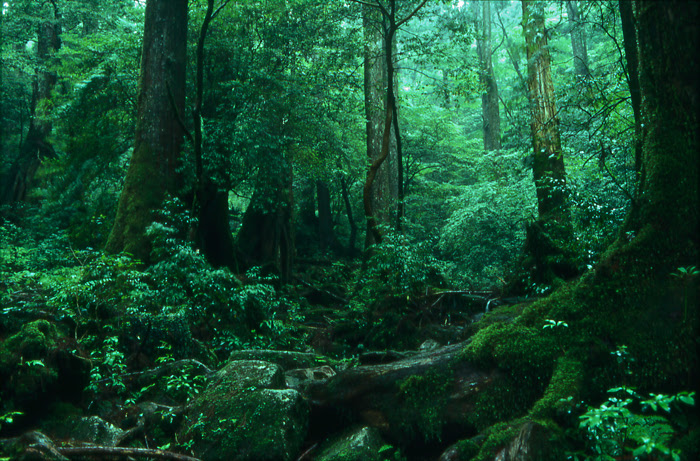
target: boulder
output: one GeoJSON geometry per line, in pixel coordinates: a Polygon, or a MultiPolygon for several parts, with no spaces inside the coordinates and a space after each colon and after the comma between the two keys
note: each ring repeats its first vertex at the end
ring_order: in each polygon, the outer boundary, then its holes
{"type": "Polygon", "coordinates": [[[117,446],[124,437],[127,432],[97,416],[89,416],[87,417],[73,417],[63,421],[61,424],[54,423],[46,426],[46,433],[57,439],[65,440],[70,439],[75,441],[84,442],[97,445],[112,447],[117,446]]]}
{"type": "Polygon", "coordinates": [[[365,426],[352,429],[338,436],[331,439],[321,447],[319,454],[315,459],[318,461],[381,461],[386,458],[381,454],[382,449],[386,444],[377,429],[365,426]]]}
{"type": "Polygon", "coordinates": [[[89,360],[74,353],[77,348],[76,340],[63,334],[55,324],[46,320],[37,320],[23,326],[21,330],[0,344],[0,399],[13,402],[16,410],[35,415],[46,410],[48,402],[58,399],[72,401],[78,400],[84,388],[89,382],[91,364],[89,360]]]}
{"type": "Polygon", "coordinates": [[[307,433],[309,410],[307,402],[300,393],[292,389],[284,389],[285,379],[281,367],[275,364],[254,360],[229,362],[224,368],[217,372],[207,386],[187,407],[179,439],[190,446],[195,455],[203,460],[219,460],[224,459],[237,460],[286,461],[294,458],[300,450],[307,433]]]}
{"type": "Polygon", "coordinates": [[[232,352],[229,357],[229,361],[252,360],[258,360],[276,364],[286,370],[304,368],[310,368],[329,363],[327,359],[323,356],[311,353],[307,353],[292,351],[260,350],[242,350],[232,352]]]}
{"type": "Polygon", "coordinates": [[[359,366],[339,371],[329,379],[309,382],[303,391],[310,401],[315,412],[325,415],[329,422],[345,418],[375,428],[402,447],[421,440],[427,441],[443,439],[446,433],[474,433],[474,415],[480,411],[478,406],[480,394],[492,387],[502,372],[497,369],[482,369],[467,361],[461,359],[461,353],[466,343],[460,343],[417,352],[408,357],[400,357],[394,362],[359,366]]]}

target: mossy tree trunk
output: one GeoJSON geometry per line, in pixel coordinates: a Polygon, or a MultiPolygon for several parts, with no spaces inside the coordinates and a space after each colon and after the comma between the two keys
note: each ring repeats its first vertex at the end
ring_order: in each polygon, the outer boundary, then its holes
{"type": "MultiPolygon", "coordinates": [[[[580,278],[565,285],[548,297],[526,306],[514,321],[495,323],[480,330],[465,349],[465,360],[510,371],[510,380],[504,383],[508,394],[521,391],[517,405],[506,408],[499,420],[508,422],[491,426],[478,459],[493,459],[501,454],[527,421],[543,421],[554,440],[563,440],[557,426],[578,426],[578,420],[564,416],[576,411],[570,402],[598,403],[605,399],[607,389],[623,385],[635,387],[639,393],[660,392],[671,394],[684,390],[698,390],[700,364],[698,360],[698,277],[677,269],[697,265],[700,246],[698,179],[700,174],[699,137],[700,83],[697,78],[699,68],[696,53],[699,46],[700,3],[685,1],[647,1],[635,1],[639,53],[639,74],[644,132],[642,151],[642,166],[645,178],[641,186],[638,205],[632,211],[619,236],[595,267],[580,278]],[[624,347],[626,360],[621,364],[615,353],[624,347]],[[547,329],[548,319],[567,324],[547,329]]],[[[685,454],[695,460],[697,452],[685,454]]]]}
{"type": "Polygon", "coordinates": [[[533,144],[533,174],[535,182],[538,208],[538,220],[529,226],[525,248],[525,269],[530,272],[531,282],[550,285],[560,278],[571,278],[576,272],[569,261],[570,257],[566,248],[573,238],[573,233],[569,207],[563,153],[561,143],[555,95],[551,72],[551,61],[544,15],[544,2],[522,0],[523,25],[527,51],[528,65],[528,95],[530,108],[531,132],[533,144]]]}
{"type": "Polygon", "coordinates": [[[2,188],[0,198],[0,204],[8,204],[25,200],[35,174],[43,159],[57,157],[49,137],[53,127],[49,117],[51,106],[50,99],[57,82],[57,75],[51,69],[51,56],[61,48],[61,14],[55,2],[50,2],[51,16],[39,24],[37,31],[37,57],[38,63],[35,77],[32,83],[32,96],[30,110],[30,125],[25,139],[21,144],[19,154],[2,180],[2,188]]]}
{"type": "Polygon", "coordinates": [[[160,207],[166,195],[178,196],[181,184],[177,170],[184,129],[182,122],[185,98],[186,35],[187,27],[187,0],[148,0],[146,6],[137,109],[137,121],[133,153],[120,198],[115,221],[106,246],[107,251],[115,253],[125,251],[147,263],[150,258],[151,243],[146,235],[146,229],[153,220],[152,212],[160,207]]]}

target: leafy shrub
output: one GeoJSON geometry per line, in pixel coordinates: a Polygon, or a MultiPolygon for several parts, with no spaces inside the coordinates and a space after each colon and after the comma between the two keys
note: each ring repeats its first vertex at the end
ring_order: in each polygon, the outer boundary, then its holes
{"type": "Polygon", "coordinates": [[[673,408],[679,404],[694,405],[694,392],[681,392],[675,395],[651,394],[646,399],[633,389],[625,387],[609,389],[610,398],[598,407],[590,407],[580,418],[580,427],[586,434],[588,446],[584,459],[607,460],[617,459],[630,453],[636,459],[655,459],[659,456],[676,461],[681,459],[680,450],[670,447],[677,431],[669,417],[673,408]],[[636,407],[642,411],[633,411],[636,407]]]}

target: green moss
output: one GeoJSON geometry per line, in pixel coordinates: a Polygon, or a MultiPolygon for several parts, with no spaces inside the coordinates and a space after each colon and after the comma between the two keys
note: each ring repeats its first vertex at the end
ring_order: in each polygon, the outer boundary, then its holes
{"type": "Polygon", "coordinates": [[[497,454],[517,438],[526,425],[531,425],[531,433],[527,443],[529,448],[526,459],[531,459],[541,461],[558,461],[565,458],[565,448],[562,442],[563,434],[560,428],[550,420],[535,420],[528,418],[519,418],[511,421],[499,423],[492,426],[485,431],[486,439],[480,448],[479,452],[471,461],[482,461],[493,460],[497,454]]]}
{"type": "Polygon", "coordinates": [[[463,358],[478,364],[491,365],[517,373],[536,373],[536,379],[547,378],[552,369],[553,363],[559,351],[556,343],[550,335],[543,334],[541,325],[539,328],[529,327],[515,322],[506,324],[500,323],[494,324],[478,332],[464,351],[463,358]]]}
{"type": "Polygon", "coordinates": [[[245,389],[232,388],[228,386],[217,386],[208,389],[193,402],[188,412],[188,419],[182,439],[190,440],[196,453],[207,459],[233,459],[247,460],[270,459],[290,459],[300,448],[306,432],[308,413],[308,405],[295,390],[280,390],[258,389],[252,386],[245,389]]]}
{"type": "Polygon", "coordinates": [[[480,448],[478,444],[471,440],[463,440],[455,443],[455,448],[457,459],[465,461],[470,460],[476,456],[479,452],[480,448]]]}
{"type": "Polygon", "coordinates": [[[397,383],[400,403],[397,408],[387,409],[388,418],[391,424],[401,428],[402,432],[409,434],[420,433],[426,440],[439,439],[444,425],[444,416],[447,400],[448,388],[452,381],[452,376],[447,374],[435,372],[429,372],[424,375],[412,375],[397,383]]]}
{"type": "Polygon", "coordinates": [[[37,320],[23,326],[19,332],[7,339],[4,343],[0,344],[0,374],[5,373],[10,373],[14,367],[32,360],[36,360],[44,358],[50,349],[54,347],[58,340],[59,334],[55,326],[46,320],[37,320]]]}
{"type": "Polygon", "coordinates": [[[569,412],[571,403],[567,399],[572,398],[573,401],[578,401],[580,390],[584,377],[584,369],[580,361],[567,357],[560,357],[557,362],[555,369],[543,397],[537,401],[530,412],[530,417],[536,419],[551,418],[560,412],[569,412]]]}

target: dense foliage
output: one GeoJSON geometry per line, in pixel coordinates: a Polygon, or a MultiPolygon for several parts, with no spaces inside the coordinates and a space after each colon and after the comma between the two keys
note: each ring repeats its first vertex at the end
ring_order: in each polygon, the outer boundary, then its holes
{"type": "MultiPolygon", "coordinates": [[[[510,304],[533,301],[569,284],[562,276],[540,280],[527,267],[538,213],[521,2],[491,1],[492,65],[501,106],[501,149],[484,150],[481,67],[477,44],[484,36],[473,1],[219,1],[204,44],[201,160],[191,134],[185,140],[178,169],[180,190],[153,212],[147,235],[152,245],[149,265],[128,254],[104,252],[134,146],[146,1],[112,0],[3,1],[0,78],[0,379],[12,384],[0,384],[0,433],[4,438],[78,412],[118,420],[147,400],[162,401],[158,431],[145,442],[187,453],[196,441],[173,429],[186,417],[172,409],[202,393],[206,381],[200,367],[222,367],[232,352],[256,348],[308,352],[327,356],[337,369],[351,365],[367,350],[415,350],[428,339],[449,345],[482,333],[466,350],[463,359],[513,372],[477,403],[493,413],[474,416],[473,426],[488,437],[512,428],[498,425],[523,414],[548,388],[558,357],[592,343],[590,354],[605,363],[620,362],[583,395],[557,395],[555,422],[564,428],[569,459],[660,459],[691,459],[698,426],[687,408],[695,403],[687,381],[640,378],[631,382],[664,384],[636,390],[626,384],[635,360],[614,337],[589,343],[581,337],[585,313],[570,314],[583,322],[578,325],[557,318],[508,324],[523,308],[510,304]],[[366,221],[362,201],[368,167],[364,69],[370,47],[362,18],[374,4],[409,18],[399,29],[394,46],[403,196],[405,215],[400,224],[382,223],[382,243],[363,248],[366,221]],[[227,197],[226,224],[236,243],[235,263],[216,267],[198,242],[200,166],[208,180],[227,197]],[[260,246],[292,239],[293,277],[286,277],[276,260],[251,264],[240,255],[247,250],[243,229],[250,209],[277,213],[274,223],[286,231],[260,246]],[[59,355],[65,352],[82,360],[72,369],[89,368],[80,391],[43,395],[41,390],[63,380],[59,355]],[[35,123],[50,128],[42,141],[56,153],[27,168],[25,144],[35,123]],[[185,369],[170,368],[148,387],[131,376],[185,360],[185,369]],[[61,48],[41,54],[41,34],[48,24],[57,29],[61,48]],[[26,199],[13,201],[5,191],[20,180],[29,185],[26,199]],[[49,97],[37,100],[39,83],[47,74],[57,79],[49,97]],[[510,354],[530,348],[530,363],[521,366],[510,354]],[[501,348],[492,348],[491,337],[506,337],[501,348]],[[528,390],[514,398],[512,386],[528,390]]],[[[563,250],[573,280],[605,259],[605,252],[622,234],[626,219],[639,199],[640,179],[636,125],[619,2],[542,1],[566,176],[564,188],[572,232],[563,250]],[[573,34],[583,30],[587,50],[586,73],[577,71],[573,34]],[[572,22],[571,3],[578,8],[578,22],[572,22]]],[[[196,47],[208,2],[189,1],[186,110],[177,116],[188,134],[194,130],[196,47]]],[[[669,275],[675,298],[684,300],[683,324],[689,333],[697,319],[698,272],[690,256],[669,275]]],[[[407,402],[427,409],[448,390],[439,378],[425,390],[422,378],[409,378],[399,386],[407,402]]],[[[404,423],[428,446],[439,440],[443,425],[432,408],[415,422],[404,423]]],[[[682,366],[695,339],[680,339],[674,365],[682,366]]],[[[383,445],[381,456],[404,460],[406,445],[383,445]]],[[[592,336],[618,330],[593,322],[592,336]]],[[[478,450],[466,443],[460,449],[475,456],[478,450]]]]}

